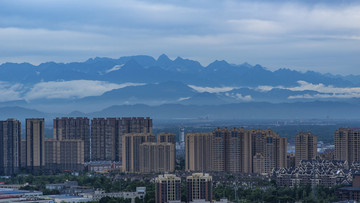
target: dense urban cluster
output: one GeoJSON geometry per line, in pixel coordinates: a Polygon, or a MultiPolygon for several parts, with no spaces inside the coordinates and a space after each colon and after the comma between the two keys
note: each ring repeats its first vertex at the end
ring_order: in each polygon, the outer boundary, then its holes
{"type": "MultiPolygon", "coordinates": [[[[181,177],[168,173],[195,172],[191,175],[186,175],[186,192],[187,202],[213,201],[213,177],[209,174],[246,174],[250,177],[256,174],[270,178],[280,187],[301,187],[306,185],[332,187],[336,185],[346,185],[337,191],[338,197],[344,200],[351,199],[360,200],[360,195],[354,195],[360,188],[355,180],[360,170],[360,131],[356,129],[340,128],[334,132],[334,140],[335,148],[318,155],[317,148],[317,136],[309,132],[300,132],[295,137],[295,153],[288,153],[287,146],[287,138],[281,137],[270,129],[218,128],[210,132],[189,133],[185,134],[182,128],[178,140],[174,133],[160,133],[154,136],[152,119],[140,117],[126,118],[96,118],[90,119],[81,117],[77,118],[65,118],[53,119],[53,138],[46,138],[44,132],[45,120],[41,118],[26,119],[25,134],[23,139],[20,120],[10,119],[0,122],[0,176],[18,175],[20,171],[32,174],[55,174],[61,172],[81,172],[86,170],[91,172],[104,173],[112,171],[140,174],[166,173],[154,178],[156,202],[181,201],[181,177]],[[184,156],[184,168],[176,168],[177,160],[176,152],[184,156]]],[[[97,197],[107,196],[104,192],[97,191],[97,197]]],[[[234,179],[228,184],[239,184],[234,179]]]]}

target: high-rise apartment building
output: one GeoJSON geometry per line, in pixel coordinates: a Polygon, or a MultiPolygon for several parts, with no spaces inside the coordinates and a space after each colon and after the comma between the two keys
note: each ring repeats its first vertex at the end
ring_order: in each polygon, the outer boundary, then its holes
{"type": "Polygon", "coordinates": [[[53,131],[54,139],[59,140],[79,140],[79,139],[84,141],[84,161],[90,161],[90,128],[89,119],[84,117],[72,118],[65,117],[61,118],[58,118],[54,119],[53,124],[53,131]]]}
{"type": "Polygon", "coordinates": [[[176,135],[172,133],[159,133],[157,136],[157,142],[164,143],[164,142],[168,143],[172,143],[172,144],[176,145],[176,135]]]}
{"type": "Polygon", "coordinates": [[[104,160],[111,161],[122,161],[122,135],[129,133],[152,133],[152,119],[148,118],[138,117],[134,117],[132,118],[96,118],[92,119],[91,124],[91,160],[94,161],[104,160]]]}
{"type": "Polygon", "coordinates": [[[295,166],[297,167],[300,163],[301,160],[310,160],[314,159],[317,155],[317,137],[311,133],[309,132],[301,132],[295,136],[295,166]]]}
{"type": "Polygon", "coordinates": [[[238,172],[251,173],[252,171],[252,157],[251,152],[252,142],[252,138],[248,131],[243,128],[234,128],[230,130],[229,129],[226,139],[226,171],[233,172],[238,172]]]}
{"type": "Polygon", "coordinates": [[[229,135],[229,131],[225,128],[226,129],[215,129],[213,133],[212,140],[212,171],[217,171],[222,172],[220,171],[225,171],[226,167],[226,152],[227,148],[226,139],[229,135]]]}
{"type": "Polygon", "coordinates": [[[112,119],[110,120],[102,118],[93,118],[91,121],[91,161],[95,161],[104,160],[108,161],[116,159],[115,158],[113,152],[114,139],[112,134],[110,133],[112,129],[111,128],[116,126],[110,124],[113,124],[112,119]]]}
{"type": "Polygon", "coordinates": [[[188,133],[185,137],[185,170],[188,171],[211,171],[212,169],[212,152],[211,154],[212,148],[212,133],[188,133]]]}
{"type": "Polygon", "coordinates": [[[44,144],[45,142],[45,168],[48,170],[53,171],[57,170],[58,166],[58,163],[60,158],[60,154],[59,154],[57,149],[59,148],[59,141],[55,139],[51,138],[46,138],[44,144]]]}
{"type": "Polygon", "coordinates": [[[140,172],[140,146],[142,143],[149,142],[155,142],[155,136],[150,133],[129,133],[122,136],[122,166],[124,171],[127,172],[140,172]]]}
{"type": "Polygon", "coordinates": [[[260,153],[258,153],[254,155],[253,160],[253,173],[264,173],[265,171],[265,160],[264,156],[260,153]]]}
{"type": "Polygon", "coordinates": [[[190,176],[187,176],[186,180],[187,188],[187,201],[190,202],[196,200],[203,200],[211,202],[212,200],[212,178],[209,174],[205,173],[194,173],[190,176]]]}
{"type": "MultiPolygon", "coordinates": [[[[273,168],[285,168],[287,163],[286,160],[287,138],[281,137],[270,129],[262,130],[248,130],[252,138],[252,157],[254,157],[257,153],[261,154],[264,158],[264,171],[261,173],[270,173],[273,168]]],[[[260,169],[256,169],[256,171],[261,171],[260,169]]]]}
{"type": "Polygon", "coordinates": [[[173,172],[175,169],[175,144],[167,142],[156,143],[152,142],[145,142],[140,145],[140,171],[141,173],[164,172],[173,172]]]}
{"type": "Polygon", "coordinates": [[[30,119],[26,119],[26,167],[33,172],[43,168],[45,165],[45,139],[44,130],[45,122],[43,118],[34,118],[30,119]]]}
{"type": "Polygon", "coordinates": [[[9,119],[5,121],[0,121],[0,175],[12,175],[18,172],[21,165],[21,125],[20,121],[13,119],[9,119]]]}
{"type": "Polygon", "coordinates": [[[84,141],[80,139],[59,140],[51,139],[45,139],[45,158],[46,168],[51,171],[61,170],[62,171],[69,171],[67,170],[74,171],[72,170],[78,171],[82,171],[84,166],[84,141]]]}
{"type": "Polygon", "coordinates": [[[282,138],[271,130],[246,130],[242,128],[236,128],[229,130],[225,128],[223,129],[216,129],[211,133],[190,133],[186,135],[185,144],[186,142],[185,160],[186,170],[191,171],[220,171],[239,172],[250,173],[254,172],[263,173],[270,173],[273,168],[286,168],[286,152],[287,145],[286,138],[282,138]],[[257,162],[255,166],[253,163],[255,158],[257,162]],[[260,160],[264,163],[258,164],[260,160]]]}
{"type": "Polygon", "coordinates": [[[169,174],[165,174],[163,175],[159,175],[155,180],[155,203],[166,203],[170,201],[181,201],[181,178],[180,178],[175,175],[169,174]]]}
{"type": "Polygon", "coordinates": [[[334,134],[335,152],[335,160],[341,160],[346,161],[350,164],[351,164],[355,161],[360,161],[360,129],[341,128],[337,130],[336,130],[334,134]]]}
{"type": "Polygon", "coordinates": [[[20,157],[21,155],[20,162],[21,160],[20,168],[26,168],[26,139],[23,139],[22,137],[20,147],[21,147],[21,151],[20,155],[21,153],[20,157]]]}
{"type": "Polygon", "coordinates": [[[80,139],[76,140],[63,140],[59,141],[59,146],[56,153],[60,154],[60,158],[58,162],[59,169],[62,170],[69,170],[82,171],[84,168],[84,141],[80,139]]]}

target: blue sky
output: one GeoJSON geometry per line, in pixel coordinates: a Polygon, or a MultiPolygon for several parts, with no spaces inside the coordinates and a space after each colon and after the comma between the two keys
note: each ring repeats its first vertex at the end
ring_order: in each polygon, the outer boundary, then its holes
{"type": "Polygon", "coordinates": [[[285,67],[303,71],[310,70],[340,74],[360,74],[360,4],[355,1],[328,0],[312,1],[245,1],[223,0],[169,0],[165,1],[155,0],[140,1],[136,0],[106,0],[102,1],[86,0],[64,0],[60,1],[44,0],[0,0],[0,63],[9,62],[28,62],[36,64],[48,61],[65,62],[82,61],[95,56],[117,58],[121,56],[143,54],[157,57],[163,53],[172,58],[179,56],[200,61],[204,66],[217,59],[237,64],[247,62],[254,65],[260,64],[272,70],[285,67]]]}

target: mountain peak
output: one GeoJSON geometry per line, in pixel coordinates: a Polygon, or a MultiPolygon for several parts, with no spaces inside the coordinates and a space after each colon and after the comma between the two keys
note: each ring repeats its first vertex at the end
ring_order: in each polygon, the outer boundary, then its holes
{"type": "Polygon", "coordinates": [[[164,54],[162,54],[162,56],[161,54],[157,60],[157,64],[161,66],[167,66],[171,64],[172,63],[172,59],[171,61],[168,56],[164,54]]]}
{"type": "Polygon", "coordinates": [[[158,62],[161,61],[171,61],[167,55],[165,54],[163,54],[159,56],[157,60],[158,62]]]}
{"type": "Polygon", "coordinates": [[[231,65],[224,60],[218,61],[220,60],[215,60],[215,61],[208,65],[207,68],[224,68],[229,66],[231,65]]]}

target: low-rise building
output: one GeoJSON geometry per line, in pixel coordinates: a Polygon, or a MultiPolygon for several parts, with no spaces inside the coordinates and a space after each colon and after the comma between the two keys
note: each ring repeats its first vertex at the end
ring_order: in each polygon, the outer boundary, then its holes
{"type": "Polygon", "coordinates": [[[121,170],[122,167],[120,162],[106,161],[96,161],[92,162],[88,162],[84,164],[86,170],[88,171],[100,173],[104,173],[115,170],[121,170]]]}
{"type": "Polygon", "coordinates": [[[55,184],[46,184],[46,189],[51,190],[58,190],[61,194],[76,195],[83,193],[89,193],[94,192],[94,189],[90,187],[83,186],[79,186],[77,181],[66,181],[65,183],[55,184]]]}
{"type": "Polygon", "coordinates": [[[98,190],[92,193],[89,193],[83,194],[83,197],[89,198],[93,200],[94,201],[99,201],[101,198],[106,197],[123,198],[127,199],[131,199],[135,200],[137,197],[141,199],[142,199],[145,197],[146,193],[146,187],[136,187],[136,191],[134,192],[122,192],[106,193],[103,191],[102,190],[98,190]]]}
{"type": "Polygon", "coordinates": [[[336,192],[337,196],[340,199],[338,200],[346,201],[353,200],[357,202],[358,201],[360,201],[360,174],[358,173],[353,175],[353,179],[352,184],[351,186],[347,186],[339,188],[336,192]]]}
{"type": "Polygon", "coordinates": [[[278,186],[295,186],[311,184],[319,185],[323,185],[327,187],[331,187],[337,184],[347,184],[352,181],[352,175],[354,171],[358,171],[360,169],[359,164],[355,163],[349,167],[348,163],[345,161],[312,160],[308,161],[304,160],[299,163],[298,167],[292,168],[286,168],[274,169],[273,172],[272,177],[276,182],[278,186]]]}

